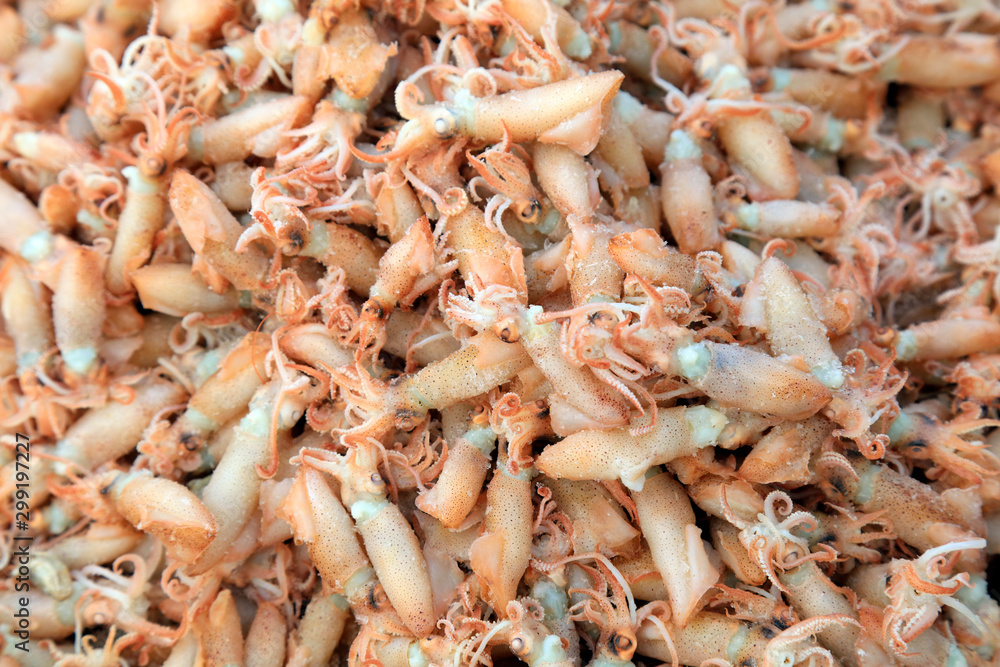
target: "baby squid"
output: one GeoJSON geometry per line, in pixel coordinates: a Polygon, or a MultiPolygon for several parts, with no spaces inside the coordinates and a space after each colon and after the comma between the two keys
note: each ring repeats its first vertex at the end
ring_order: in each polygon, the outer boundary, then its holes
{"type": "Polygon", "coordinates": [[[858,621],[858,613],[848,597],[824,575],[815,561],[809,561],[795,568],[779,574],[780,581],[787,590],[787,597],[792,607],[805,622],[812,622],[819,642],[846,666],[858,667],[870,664],[892,664],[892,660],[880,644],[869,636],[858,621]],[[832,622],[824,622],[823,618],[831,618],[832,622]]]}
{"type": "Polygon", "coordinates": [[[984,479],[1000,474],[1000,460],[980,443],[970,442],[960,437],[961,433],[975,431],[995,423],[988,420],[973,420],[964,424],[957,420],[950,424],[942,424],[933,416],[916,409],[902,410],[892,422],[887,433],[893,447],[909,460],[929,460],[935,470],[946,470],[975,484],[982,483],[984,479]]]}
{"type": "Polygon", "coordinates": [[[535,141],[565,145],[581,155],[587,155],[596,145],[613,99],[624,77],[620,72],[612,70],[531,88],[482,98],[474,98],[467,94],[456,96],[454,103],[419,104],[417,88],[411,84],[401,84],[396,91],[396,109],[407,121],[399,132],[391,152],[374,156],[358,155],[361,159],[382,161],[419,151],[436,141],[463,136],[478,142],[495,143],[503,139],[505,131],[513,142],[535,141]]]}
{"type": "Polygon", "coordinates": [[[615,106],[612,106],[609,121],[591,159],[597,159],[605,166],[603,170],[613,172],[617,182],[616,186],[622,190],[622,196],[627,192],[639,193],[648,188],[650,184],[650,175],[645,163],[641,148],[632,131],[621,117],[615,106]]]}
{"type": "Polygon", "coordinates": [[[223,351],[217,350],[209,354],[201,364],[206,370],[218,366],[205,381],[197,388],[188,401],[186,409],[171,427],[165,437],[165,444],[153,439],[140,445],[139,449],[156,460],[161,449],[169,459],[180,459],[183,453],[179,448],[196,453],[205,442],[206,438],[224,424],[241,415],[263,383],[266,376],[264,363],[269,347],[267,337],[253,333],[248,334],[219,360],[223,351]]]}
{"type": "Polygon", "coordinates": [[[705,394],[726,405],[793,419],[806,417],[816,413],[831,400],[831,393],[813,376],[751,348],[720,344],[705,341],[678,348],[676,352],[676,371],[705,394]]]}
{"type": "Polygon", "coordinates": [[[0,110],[7,112],[16,111],[19,115],[40,120],[50,118],[64,105],[79,84],[86,68],[86,56],[82,34],[66,25],[59,24],[54,27],[44,46],[33,46],[19,54],[13,65],[13,81],[6,85],[0,100],[0,110]]]}
{"type": "MultiPolygon", "coordinates": [[[[302,662],[305,667],[322,667],[328,664],[342,637],[350,614],[350,609],[344,597],[335,593],[323,596],[315,597],[309,602],[304,615],[296,630],[292,631],[291,640],[299,650],[308,651],[308,658],[302,662]]],[[[295,652],[290,648],[289,653],[294,656],[295,652]]]]}
{"type": "Polygon", "coordinates": [[[1000,604],[992,600],[989,561],[1000,544],[1000,0],[305,0],[0,0],[0,519],[0,667],[110,667],[123,664],[220,667],[579,667],[825,667],[1000,667],[1000,604]]]}
{"type": "MultiPolygon", "coordinates": [[[[738,112],[718,119],[717,129],[720,141],[733,161],[735,171],[744,175],[749,179],[748,193],[753,201],[765,201],[775,199],[793,199],[799,190],[799,176],[794,164],[791,144],[784,132],[767,111],[763,109],[752,115],[738,112]]],[[[715,88],[715,95],[727,93],[750,98],[750,83],[734,65],[726,65],[720,70],[715,88]]]]}
{"type": "Polygon", "coordinates": [[[584,60],[590,56],[592,52],[589,36],[569,12],[561,6],[546,6],[542,0],[502,0],[503,9],[538,41],[543,41],[542,29],[552,19],[555,23],[555,35],[560,47],[568,56],[584,60]]]}
{"type": "Polygon", "coordinates": [[[170,187],[169,196],[170,207],[197,256],[195,268],[217,293],[222,293],[227,282],[242,290],[259,288],[268,271],[268,260],[256,246],[245,247],[241,252],[236,250],[238,240],[243,230],[238,222],[210,188],[192,175],[178,170],[174,174],[170,187]]]}
{"type": "Polygon", "coordinates": [[[632,131],[634,137],[639,144],[647,165],[651,169],[655,169],[662,163],[665,149],[668,144],[670,135],[670,128],[674,119],[673,115],[663,111],[659,111],[645,105],[625,91],[619,91],[614,100],[615,109],[632,131]]]}
{"type": "Polygon", "coordinates": [[[155,478],[149,473],[136,472],[117,476],[110,485],[109,493],[122,515],[137,529],[154,535],[164,543],[169,556],[187,564],[193,563],[205,550],[217,534],[215,519],[199,499],[184,486],[163,478],[155,478]]]}
{"type": "Polygon", "coordinates": [[[408,229],[402,239],[393,244],[380,259],[378,275],[369,292],[369,297],[362,307],[357,329],[358,344],[357,359],[367,354],[377,355],[385,341],[385,322],[397,305],[409,306],[423,292],[453,270],[456,264],[437,262],[431,230],[428,219],[425,215],[408,229]]]}
{"type": "Polygon", "coordinates": [[[659,411],[656,425],[651,431],[635,436],[626,427],[605,431],[584,430],[571,434],[555,444],[549,446],[537,457],[535,464],[541,472],[551,477],[579,480],[612,480],[620,478],[625,486],[635,491],[642,491],[647,471],[655,466],[667,463],[675,458],[692,454],[702,448],[713,445],[726,424],[726,418],[722,413],[702,406],[672,408],[659,411]]]}
{"type": "Polygon", "coordinates": [[[165,225],[166,204],[165,181],[166,165],[164,165],[164,174],[152,174],[135,167],[122,170],[127,179],[125,205],[120,216],[113,246],[106,268],[106,278],[110,291],[117,295],[127,294],[131,286],[130,274],[147,261],[152,252],[154,236],[165,225]]]}
{"type": "Polygon", "coordinates": [[[592,172],[584,158],[568,147],[555,144],[539,143],[534,144],[533,159],[539,185],[557,211],[565,217],[570,229],[574,230],[592,221],[597,196],[594,180],[591,176],[592,172]]]}
{"type": "Polygon", "coordinates": [[[842,119],[864,118],[869,98],[878,93],[880,88],[884,88],[885,84],[871,81],[865,78],[855,78],[832,71],[805,69],[789,69],[776,67],[752,72],[750,77],[757,89],[767,92],[782,92],[798,102],[827,111],[842,119]]]}
{"type": "Polygon", "coordinates": [[[360,618],[371,618],[376,615],[402,625],[381,589],[370,562],[358,541],[350,516],[339,501],[321,472],[308,465],[300,465],[292,488],[283,504],[281,513],[290,523],[297,543],[305,544],[323,581],[324,590],[332,592],[334,604],[339,608],[347,602],[360,618]]]}
{"type": "Polygon", "coordinates": [[[572,540],[574,552],[578,554],[597,552],[610,556],[615,555],[619,550],[626,551],[636,542],[640,534],[626,519],[622,508],[606,489],[594,481],[575,481],[564,479],[544,479],[542,483],[552,491],[552,498],[559,510],[569,516],[573,524],[572,540]]]}
{"type": "Polygon", "coordinates": [[[244,650],[246,656],[245,667],[261,667],[285,663],[286,641],[288,630],[286,621],[280,610],[274,604],[265,602],[258,605],[256,613],[246,639],[244,650]]]}
{"type": "Polygon", "coordinates": [[[435,485],[429,490],[419,495],[415,502],[418,508],[441,521],[447,528],[456,529],[465,521],[477,501],[490,466],[492,453],[496,445],[497,436],[489,424],[486,412],[480,409],[479,414],[469,414],[468,430],[451,442],[448,451],[448,457],[435,485]]]}
{"type": "Polygon", "coordinates": [[[229,114],[192,129],[189,145],[190,154],[197,160],[216,165],[243,160],[253,155],[261,157],[275,157],[283,133],[307,119],[310,110],[309,101],[306,97],[286,95],[246,104],[229,114]]]}
{"type": "Polygon", "coordinates": [[[956,358],[991,349],[1000,346],[1000,323],[990,319],[949,318],[916,324],[898,333],[894,342],[899,361],[921,361],[956,358]]]}
{"type": "MultiPolygon", "coordinates": [[[[144,431],[154,416],[165,408],[182,403],[187,396],[182,387],[160,377],[152,376],[144,379],[132,388],[133,394],[131,401],[127,403],[111,400],[99,407],[91,408],[71,426],[53,450],[53,455],[89,470],[129,454],[141,440],[144,431]],[[108,428],[109,423],[116,426],[112,429],[108,428]]],[[[57,471],[61,471],[66,464],[57,461],[57,471]]]]}
{"type": "Polygon", "coordinates": [[[728,204],[729,210],[724,216],[742,229],[770,237],[781,238],[826,237],[835,235],[838,231],[842,212],[829,205],[798,201],[780,200],[746,203],[740,200],[728,204]]]}
{"type": "Polygon", "coordinates": [[[657,287],[677,287],[695,296],[707,287],[694,259],[672,247],[665,244],[662,238],[653,230],[644,229],[612,237],[608,243],[608,250],[613,259],[626,274],[633,274],[647,281],[657,287]]]}
{"type": "Polygon", "coordinates": [[[207,666],[213,667],[233,664],[244,665],[244,644],[240,619],[232,591],[223,588],[215,597],[205,612],[201,622],[194,625],[195,633],[198,637],[200,646],[199,655],[207,666]]]}
{"type": "Polygon", "coordinates": [[[400,427],[408,430],[425,417],[428,410],[446,408],[483,393],[514,377],[531,363],[531,359],[519,345],[512,345],[502,341],[491,332],[485,331],[468,340],[462,348],[439,361],[426,366],[418,372],[389,383],[377,405],[378,415],[376,421],[392,420],[400,427]]]}
{"type": "Polygon", "coordinates": [[[533,600],[513,601],[506,606],[506,617],[511,626],[506,643],[513,654],[530,667],[569,667],[574,664],[570,659],[560,637],[551,633],[542,621],[544,617],[531,607],[533,600]]]}
{"type": "Polygon", "coordinates": [[[649,618],[637,630],[637,654],[669,662],[675,654],[682,665],[702,665],[711,660],[721,658],[733,665],[768,664],[763,661],[767,643],[774,633],[769,627],[771,619],[761,623],[753,623],[726,615],[707,611],[696,614],[686,626],[681,627],[671,623],[666,626],[671,642],[667,643],[660,628],[649,618]]]}
{"type": "Polygon", "coordinates": [[[587,368],[577,368],[564,357],[556,333],[555,326],[549,323],[539,324],[533,320],[540,312],[532,307],[524,316],[525,328],[521,334],[521,343],[535,365],[552,384],[554,392],[550,399],[550,408],[561,411],[559,415],[553,414],[553,427],[559,432],[559,423],[572,424],[588,424],[591,428],[604,429],[616,427],[628,421],[629,405],[621,393],[599,379],[587,368]]]}
{"type": "Polygon", "coordinates": [[[850,472],[839,466],[829,466],[823,470],[824,482],[836,490],[837,495],[851,502],[858,510],[868,513],[884,511],[884,518],[889,521],[901,540],[921,550],[928,550],[955,541],[973,539],[977,536],[966,523],[958,507],[952,507],[947,500],[927,485],[911,477],[903,475],[888,467],[869,462],[861,454],[849,450],[845,455],[852,468],[850,472]]]}
{"type": "Polygon", "coordinates": [[[99,345],[101,341],[105,314],[103,270],[104,258],[97,250],[78,245],[63,259],[58,286],[53,298],[53,321],[57,344],[64,362],[75,375],[84,376],[95,371],[99,362],[99,345]]]}
{"type": "Polygon", "coordinates": [[[715,211],[712,182],[703,165],[703,155],[698,143],[689,133],[683,130],[673,130],[661,167],[662,186],[660,191],[663,214],[673,236],[682,252],[690,256],[704,250],[716,250],[721,242],[715,211]]]}
{"type": "Polygon", "coordinates": [[[0,178],[0,200],[6,212],[6,220],[4,226],[4,233],[0,239],[0,247],[13,255],[19,255],[27,262],[31,264],[44,260],[54,251],[54,245],[60,237],[49,230],[38,209],[22,192],[4,180],[0,178]]]}
{"type": "Polygon", "coordinates": [[[13,340],[17,369],[19,373],[29,372],[36,365],[55,343],[51,311],[51,294],[45,286],[30,280],[24,263],[17,259],[8,257],[2,270],[2,292],[0,292],[0,302],[6,330],[13,340]]]}
{"type": "Polygon", "coordinates": [[[505,452],[501,449],[494,475],[487,488],[487,514],[483,521],[482,534],[473,544],[470,553],[472,569],[478,576],[485,599],[499,616],[506,614],[509,603],[515,600],[518,585],[528,566],[531,556],[531,531],[525,529],[531,525],[534,511],[531,498],[532,492],[531,478],[536,474],[534,468],[524,468],[516,475],[512,475],[508,470],[505,452]]]}
{"type": "Polygon", "coordinates": [[[608,251],[608,242],[613,234],[610,228],[602,223],[594,225],[579,225],[572,235],[572,245],[566,261],[571,294],[574,306],[584,306],[597,302],[616,302],[621,298],[624,276],[608,251]]]}
{"type": "Polygon", "coordinates": [[[944,575],[933,561],[941,559],[942,554],[963,548],[976,548],[976,544],[982,544],[982,540],[954,543],[930,550],[914,561],[895,559],[887,563],[863,565],[852,571],[848,580],[852,589],[868,602],[886,610],[882,626],[882,642],[898,661],[904,665],[921,664],[921,660],[933,660],[935,664],[961,664],[958,645],[932,625],[945,605],[951,606],[982,631],[982,622],[957,597],[968,576],[963,573],[943,582],[935,581],[944,575]]]}
{"type": "Polygon", "coordinates": [[[980,85],[996,81],[1000,76],[1000,50],[995,41],[984,35],[968,33],[942,37],[931,35],[911,35],[878,70],[878,78],[884,81],[908,84],[930,88],[950,88],[980,85]]]}
{"type": "Polygon", "coordinates": [[[332,474],[340,480],[342,500],[354,519],[355,526],[361,535],[373,567],[388,597],[408,628],[419,638],[430,633],[434,626],[431,584],[426,562],[413,529],[395,504],[388,500],[386,483],[376,468],[381,446],[376,442],[366,440],[350,445],[347,455],[334,455],[318,450],[305,450],[299,455],[303,463],[332,474]]]}
{"type": "Polygon", "coordinates": [[[720,574],[711,561],[701,538],[701,531],[695,525],[695,516],[684,488],[667,472],[658,473],[655,467],[648,472],[641,491],[634,491],[632,497],[635,503],[640,524],[654,560],[669,594],[670,606],[675,624],[685,627],[698,610],[702,595],[718,581],[720,574]]]}
{"type": "Polygon", "coordinates": [[[308,392],[297,393],[293,387],[286,391],[281,378],[277,377],[256,390],[250,402],[249,411],[240,421],[236,429],[236,438],[225,451],[201,495],[201,500],[215,518],[218,529],[217,537],[188,569],[191,575],[203,574],[222,561],[249,520],[253,512],[258,509],[262,476],[272,466],[271,475],[275,473],[279,446],[278,437],[287,437],[287,433],[301,417],[309,398],[308,392]]]}
{"type": "Polygon", "coordinates": [[[379,265],[383,252],[383,248],[361,233],[350,227],[334,223],[324,225],[314,221],[308,235],[308,241],[303,245],[300,255],[313,257],[332,270],[343,269],[345,276],[345,282],[350,289],[359,294],[369,294],[379,277],[379,265]]]}
{"type": "Polygon", "coordinates": [[[812,373],[828,388],[837,389],[844,384],[844,373],[840,360],[833,351],[826,334],[826,328],[817,316],[808,298],[789,268],[777,257],[769,257],[756,270],[754,278],[747,286],[741,302],[740,323],[745,326],[752,326],[765,334],[774,354],[792,357],[801,357],[812,373]]]}
{"type": "Polygon", "coordinates": [[[656,71],[658,75],[676,86],[683,86],[692,74],[693,66],[690,58],[672,46],[656,49],[656,45],[647,30],[629,20],[608,22],[607,26],[610,52],[625,58],[623,66],[628,73],[648,81],[652,80],[650,64],[655,54],[656,60],[656,71]]]}
{"type": "Polygon", "coordinates": [[[160,263],[143,267],[130,273],[129,280],[144,308],[175,317],[183,317],[192,313],[202,313],[208,315],[220,315],[233,312],[239,308],[239,294],[235,289],[229,288],[220,293],[213,292],[203,279],[197,275],[189,264],[160,263]]]}
{"type": "Polygon", "coordinates": [[[144,538],[144,534],[133,529],[130,525],[119,522],[113,523],[95,523],[85,531],[54,544],[45,553],[58,560],[68,569],[76,570],[89,565],[98,565],[110,562],[123,555],[134,552],[144,538]]]}

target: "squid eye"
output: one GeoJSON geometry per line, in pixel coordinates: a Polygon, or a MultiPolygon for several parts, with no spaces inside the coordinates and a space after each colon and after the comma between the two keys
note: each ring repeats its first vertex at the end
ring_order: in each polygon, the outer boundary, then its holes
{"type": "Polygon", "coordinates": [[[531,224],[537,222],[540,216],[541,211],[541,207],[538,201],[534,199],[526,201],[520,202],[517,212],[518,219],[527,224],[531,224]]]}
{"type": "Polygon", "coordinates": [[[376,486],[380,486],[384,484],[383,478],[377,473],[373,473],[370,477],[371,483],[376,486]]]}
{"type": "Polygon", "coordinates": [[[471,416],[471,421],[475,424],[481,426],[489,422],[489,414],[485,407],[481,405],[474,407],[471,416]]]}
{"type": "Polygon", "coordinates": [[[498,322],[495,327],[495,333],[504,343],[512,343],[517,342],[520,338],[520,332],[516,321],[509,319],[505,319],[498,322]]]}
{"type": "Polygon", "coordinates": [[[139,165],[141,173],[145,176],[153,178],[161,176],[166,172],[167,164],[165,160],[159,156],[150,156],[141,160],[139,165]]]}
{"type": "Polygon", "coordinates": [[[611,647],[616,654],[620,656],[630,656],[634,650],[635,646],[634,640],[629,636],[622,634],[616,634],[611,641],[611,647]]]}
{"type": "Polygon", "coordinates": [[[368,594],[368,602],[371,609],[378,611],[384,608],[388,602],[388,598],[383,588],[379,585],[369,589],[368,594]]]}
{"type": "Polygon", "coordinates": [[[945,190],[938,190],[934,196],[935,204],[940,208],[945,208],[950,206],[954,201],[953,195],[945,190]]]}
{"type": "Polygon", "coordinates": [[[366,319],[382,320],[386,318],[387,314],[380,302],[374,299],[369,299],[362,305],[362,317],[366,319]]]}
{"type": "Polygon", "coordinates": [[[431,125],[434,132],[440,139],[447,139],[454,135],[457,130],[457,122],[453,114],[446,109],[441,108],[432,113],[431,125]]]}
{"type": "Polygon", "coordinates": [[[402,431],[411,431],[422,420],[422,416],[411,410],[405,409],[398,409],[394,416],[394,421],[396,428],[402,431]]]}
{"type": "Polygon", "coordinates": [[[532,647],[532,643],[530,638],[519,634],[512,638],[509,644],[509,648],[516,656],[521,657],[526,656],[531,653],[532,647]]]}

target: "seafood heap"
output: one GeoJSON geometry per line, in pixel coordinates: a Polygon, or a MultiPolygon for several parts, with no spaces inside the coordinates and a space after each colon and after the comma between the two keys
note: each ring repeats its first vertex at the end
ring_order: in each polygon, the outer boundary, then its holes
{"type": "Polygon", "coordinates": [[[520,660],[533,667],[997,665],[1000,660],[1000,608],[987,587],[987,560],[1000,550],[1000,16],[991,0],[882,0],[790,2],[755,0],[420,0],[292,3],[285,0],[28,0],[0,5],[0,306],[1,665],[238,665],[468,667],[520,660]]]}

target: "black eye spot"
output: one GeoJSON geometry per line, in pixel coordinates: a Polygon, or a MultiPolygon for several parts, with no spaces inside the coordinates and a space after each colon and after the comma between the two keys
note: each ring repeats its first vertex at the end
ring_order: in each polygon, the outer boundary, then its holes
{"type": "Polygon", "coordinates": [[[840,495],[844,496],[848,496],[847,487],[843,479],[838,476],[834,475],[829,480],[831,485],[840,495]]]}
{"type": "Polygon", "coordinates": [[[539,202],[533,199],[526,202],[522,202],[517,213],[520,220],[526,223],[532,223],[538,220],[541,209],[539,202]]]}
{"type": "Polygon", "coordinates": [[[513,343],[519,340],[520,336],[518,328],[515,323],[506,323],[497,333],[498,337],[505,343],[513,343]]]}
{"type": "Polygon", "coordinates": [[[362,309],[365,316],[379,320],[385,319],[386,315],[385,310],[377,300],[373,299],[369,299],[364,304],[362,309]]]}
{"type": "Polygon", "coordinates": [[[633,642],[629,637],[619,634],[615,634],[609,640],[608,644],[611,651],[617,654],[625,654],[633,648],[633,642]]]}
{"type": "Polygon", "coordinates": [[[370,609],[374,612],[379,612],[390,607],[387,596],[383,588],[380,584],[376,584],[369,587],[366,600],[370,609]]]}

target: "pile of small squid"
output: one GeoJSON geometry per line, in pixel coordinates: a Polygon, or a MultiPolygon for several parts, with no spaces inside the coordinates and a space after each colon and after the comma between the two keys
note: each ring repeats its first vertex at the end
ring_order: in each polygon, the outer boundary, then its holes
{"type": "Polygon", "coordinates": [[[0,5],[0,516],[0,666],[176,666],[531,667],[979,666],[1000,664],[1000,607],[988,587],[987,564],[1000,550],[1000,8],[989,0],[652,0],[312,0],[4,0],[0,5]]]}

